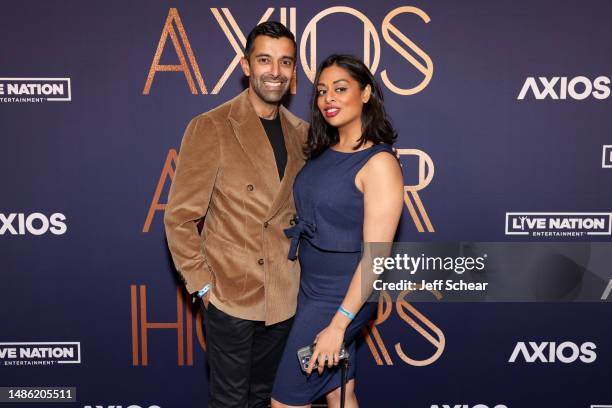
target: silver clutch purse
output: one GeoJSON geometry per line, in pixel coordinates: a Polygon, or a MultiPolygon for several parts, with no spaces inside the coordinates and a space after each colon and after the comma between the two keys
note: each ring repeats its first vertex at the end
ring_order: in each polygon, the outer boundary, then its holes
{"type": "MultiPolygon", "coordinates": [[[[312,345],[305,346],[297,350],[297,355],[302,371],[306,371],[308,367],[311,358],[313,354],[316,343],[310,344],[312,345]]],[[[347,359],[349,356],[349,354],[345,347],[342,343],[339,355],[339,360],[347,359]]],[[[318,368],[318,361],[314,363],[314,368],[318,368]]]]}

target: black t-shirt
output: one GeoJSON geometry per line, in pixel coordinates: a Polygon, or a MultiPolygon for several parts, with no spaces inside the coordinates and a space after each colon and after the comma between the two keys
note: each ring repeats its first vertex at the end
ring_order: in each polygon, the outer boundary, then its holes
{"type": "Polygon", "coordinates": [[[280,115],[277,114],[276,118],[271,120],[260,118],[266,134],[273,149],[278,172],[281,180],[284,176],[285,167],[287,162],[287,153],[280,120],[280,115]]]}

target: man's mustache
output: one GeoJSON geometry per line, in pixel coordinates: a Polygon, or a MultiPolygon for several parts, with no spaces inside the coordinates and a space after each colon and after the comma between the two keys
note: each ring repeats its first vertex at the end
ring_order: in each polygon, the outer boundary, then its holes
{"type": "Polygon", "coordinates": [[[261,77],[262,79],[262,81],[272,81],[284,83],[288,81],[288,78],[284,76],[273,76],[265,75],[261,77]]]}

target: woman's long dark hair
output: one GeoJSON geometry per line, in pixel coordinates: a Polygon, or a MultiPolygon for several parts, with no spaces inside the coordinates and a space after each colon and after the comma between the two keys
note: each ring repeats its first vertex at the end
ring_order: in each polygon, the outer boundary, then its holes
{"type": "Polygon", "coordinates": [[[313,158],[317,156],[330,146],[336,144],[339,140],[338,129],[327,123],[317,105],[317,86],[321,73],[325,68],[335,65],[345,69],[353,79],[359,83],[361,91],[370,84],[371,94],[368,102],[364,105],[361,118],[362,122],[362,134],[355,149],[356,151],[368,141],[374,142],[374,144],[383,143],[393,144],[397,137],[396,132],[392,126],[385,112],[383,95],[374,77],[366,65],[355,56],[342,54],[332,54],[321,63],[317,70],[314,82],[314,89],[311,100],[311,117],[308,137],[304,152],[307,158],[313,158]]]}

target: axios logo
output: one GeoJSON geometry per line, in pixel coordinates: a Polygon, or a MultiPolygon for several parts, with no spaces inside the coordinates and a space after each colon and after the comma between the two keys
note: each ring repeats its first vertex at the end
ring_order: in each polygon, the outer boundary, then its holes
{"type": "Polygon", "coordinates": [[[568,77],[553,77],[549,79],[545,77],[538,77],[539,85],[535,77],[528,77],[525,81],[523,86],[517,98],[519,100],[524,100],[529,90],[537,100],[542,100],[548,98],[556,100],[560,99],[564,100],[569,98],[577,100],[583,100],[591,96],[600,100],[610,97],[610,78],[605,76],[599,76],[592,81],[588,78],[584,76],[578,76],[568,80],[568,77]]]}
{"type": "Polygon", "coordinates": [[[467,405],[469,404],[444,404],[438,405],[434,404],[430,406],[432,407],[430,408],[507,408],[507,406],[502,404],[500,404],[493,406],[489,406],[485,404],[467,405]]]}
{"type": "Polygon", "coordinates": [[[520,354],[526,363],[540,362],[545,363],[553,363],[557,361],[564,363],[572,363],[579,359],[582,363],[591,363],[595,361],[597,357],[595,344],[591,342],[586,342],[579,346],[572,342],[567,341],[558,345],[554,342],[529,342],[529,348],[525,342],[518,342],[515,347],[508,362],[515,363],[520,354]]]}
{"type": "Polygon", "coordinates": [[[29,233],[33,235],[41,235],[50,232],[55,235],[62,235],[67,232],[66,215],[59,213],[55,213],[48,217],[41,213],[33,213],[29,215],[21,213],[12,213],[8,214],[0,213],[0,235],[10,234],[13,235],[25,235],[29,233]]]}
{"type": "Polygon", "coordinates": [[[41,365],[68,364],[76,364],[81,363],[80,342],[10,342],[8,343],[0,343],[0,363],[5,366],[41,365]]]}
{"type": "Polygon", "coordinates": [[[542,237],[546,236],[555,237],[571,237],[569,236],[582,237],[588,235],[612,235],[612,213],[529,213],[518,212],[514,213],[506,213],[505,235],[531,235],[535,237],[542,237]]]}
{"type": "Polygon", "coordinates": [[[38,103],[46,101],[71,101],[71,82],[70,78],[0,78],[0,103],[38,103]]]}
{"type": "Polygon", "coordinates": [[[160,406],[156,405],[151,405],[149,406],[145,405],[143,406],[139,405],[135,405],[131,404],[133,405],[126,405],[128,406],[120,405],[85,405],[84,408],[161,408],[160,406]]]}
{"type": "Polygon", "coordinates": [[[612,145],[603,145],[602,154],[602,168],[612,168],[612,145]]]}
{"type": "MultiPolygon", "coordinates": [[[[151,64],[143,91],[144,96],[149,94],[157,72],[166,72],[170,71],[182,73],[192,94],[208,94],[208,90],[188,37],[187,31],[183,25],[177,9],[171,8],[166,19],[159,42],[151,64]],[[160,64],[160,61],[169,38],[180,63],[174,65],[160,64]]],[[[413,87],[401,87],[397,85],[399,72],[388,72],[384,68],[380,74],[382,82],[389,90],[400,95],[411,95],[421,92],[429,83],[433,75],[433,63],[430,57],[391,22],[398,16],[404,14],[414,14],[427,24],[431,18],[421,9],[409,6],[394,8],[384,17],[381,27],[381,31],[384,41],[409,64],[422,74],[423,79],[413,87]],[[395,83],[391,80],[393,75],[395,83]]],[[[363,60],[374,75],[377,71],[381,57],[381,43],[378,32],[369,17],[354,8],[343,6],[335,6],[321,11],[309,20],[300,39],[297,39],[302,69],[312,83],[317,65],[317,26],[325,18],[334,14],[347,14],[356,18],[363,26],[363,35],[355,35],[363,43],[363,60]]],[[[235,54],[224,72],[213,87],[211,94],[218,94],[227,80],[237,67],[244,52],[246,37],[251,27],[241,29],[228,8],[209,8],[227,39],[231,48],[235,54]]],[[[296,8],[281,7],[278,20],[296,35],[296,8]]],[[[258,20],[258,24],[270,20],[275,8],[267,8],[258,20]]],[[[291,87],[291,93],[296,94],[295,75],[291,87]]]]}

